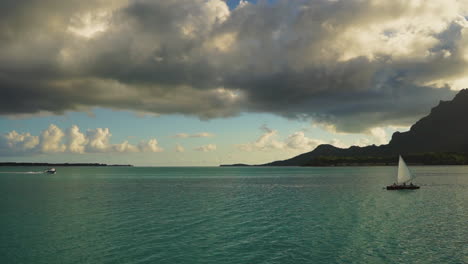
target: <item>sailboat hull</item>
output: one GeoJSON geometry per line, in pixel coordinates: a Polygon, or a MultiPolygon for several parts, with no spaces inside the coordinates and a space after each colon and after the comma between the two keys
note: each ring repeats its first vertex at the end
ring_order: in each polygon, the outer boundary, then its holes
{"type": "Polygon", "coordinates": [[[387,190],[411,190],[418,189],[421,187],[414,185],[391,185],[386,187],[387,190]]]}

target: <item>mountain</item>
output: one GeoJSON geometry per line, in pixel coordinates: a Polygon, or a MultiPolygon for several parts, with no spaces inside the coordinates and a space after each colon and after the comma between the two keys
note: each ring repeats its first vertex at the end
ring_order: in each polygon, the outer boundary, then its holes
{"type": "Polygon", "coordinates": [[[414,124],[408,132],[401,133],[399,132],[394,133],[390,142],[388,145],[393,149],[402,153],[417,152],[468,152],[468,122],[466,122],[468,114],[468,89],[464,89],[459,92],[452,101],[441,101],[438,106],[434,107],[428,116],[424,117],[414,124]]]}
{"type": "Polygon", "coordinates": [[[345,149],[335,147],[331,145],[320,145],[312,151],[286,160],[278,161],[260,165],[261,166],[319,166],[342,165],[381,165],[396,164],[399,154],[404,155],[407,161],[411,163],[426,164],[468,164],[468,122],[466,122],[468,114],[468,89],[463,89],[450,101],[440,101],[439,105],[433,108],[429,114],[418,121],[406,132],[395,132],[389,144],[378,146],[373,145],[364,147],[352,146],[345,149]]]}

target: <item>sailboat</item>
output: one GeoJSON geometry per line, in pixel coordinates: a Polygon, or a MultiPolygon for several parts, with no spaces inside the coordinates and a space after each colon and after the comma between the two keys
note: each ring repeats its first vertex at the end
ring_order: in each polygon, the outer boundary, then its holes
{"type": "Polygon", "coordinates": [[[400,154],[399,158],[397,181],[398,182],[386,187],[387,190],[404,190],[411,189],[409,190],[415,189],[419,189],[420,187],[412,183],[408,184],[407,183],[411,181],[414,177],[413,177],[401,155],[400,154]]]}

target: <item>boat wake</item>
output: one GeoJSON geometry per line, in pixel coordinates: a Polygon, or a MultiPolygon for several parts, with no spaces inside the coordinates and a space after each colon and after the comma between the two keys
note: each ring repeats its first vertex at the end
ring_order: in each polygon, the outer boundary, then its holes
{"type": "Polygon", "coordinates": [[[0,174],[43,174],[46,172],[42,171],[30,171],[20,172],[17,171],[13,172],[0,172],[0,174]]]}

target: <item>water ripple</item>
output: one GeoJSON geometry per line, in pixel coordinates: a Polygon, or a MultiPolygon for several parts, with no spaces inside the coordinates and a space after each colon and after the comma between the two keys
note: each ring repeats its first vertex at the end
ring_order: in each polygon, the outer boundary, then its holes
{"type": "Polygon", "coordinates": [[[468,167],[418,167],[414,170],[419,174],[418,183],[423,186],[420,190],[409,192],[389,192],[381,188],[394,180],[394,170],[388,167],[372,168],[120,168],[79,169],[69,168],[61,170],[60,177],[45,177],[0,173],[0,204],[2,211],[0,235],[0,263],[233,263],[468,263],[468,231],[466,227],[468,216],[468,167]]]}

